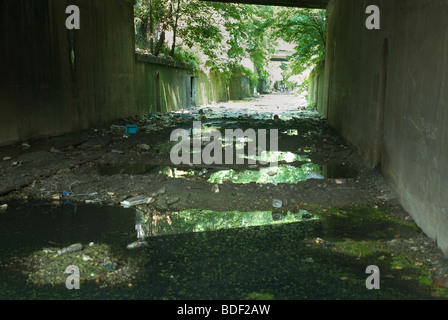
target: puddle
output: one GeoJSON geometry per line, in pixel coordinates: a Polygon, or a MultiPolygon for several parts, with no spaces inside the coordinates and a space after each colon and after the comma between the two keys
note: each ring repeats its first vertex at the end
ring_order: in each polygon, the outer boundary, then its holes
{"type": "Polygon", "coordinates": [[[346,179],[355,178],[358,176],[359,172],[355,169],[351,167],[339,164],[333,164],[331,165],[322,165],[321,167],[322,171],[322,175],[327,179],[346,179]]]}
{"type": "Polygon", "coordinates": [[[314,220],[318,220],[318,216],[303,216],[309,213],[303,210],[298,212],[284,211],[273,212],[272,210],[266,211],[230,211],[220,212],[211,210],[197,209],[192,209],[175,212],[160,212],[156,210],[152,210],[145,206],[137,206],[136,225],[142,227],[139,234],[144,238],[155,236],[170,235],[183,233],[213,231],[223,229],[244,228],[258,226],[270,226],[288,223],[296,223],[300,222],[309,223],[314,220]]]}
{"type": "Polygon", "coordinates": [[[388,217],[385,211],[366,207],[325,210],[317,208],[306,208],[313,218],[304,219],[303,210],[296,213],[284,212],[281,219],[269,210],[251,212],[231,211],[219,212],[202,209],[183,210],[175,212],[151,213],[143,207],[125,209],[120,207],[74,204],[55,206],[48,203],[9,203],[8,210],[0,215],[0,298],[5,299],[244,299],[255,296],[277,299],[432,299],[432,283],[424,283],[428,266],[417,267],[400,251],[394,251],[385,244],[399,232],[404,238],[419,232],[388,217]],[[82,276],[79,290],[66,290],[64,272],[68,265],[78,265],[82,276]],[[367,290],[365,268],[369,265],[377,265],[381,271],[381,290],[367,290]],[[143,217],[150,213],[146,222],[147,246],[131,250],[125,248],[137,238],[135,222],[146,223],[143,217]],[[57,256],[54,250],[74,243],[82,243],[83,251],[57,256]]]}
{"type": "Polygon", "coordinates": [[[226,181],[230,181],[234,183],[240,183],[244,184],[249,183],[269,184],[286,183],[294,184],[300,181],[305,181],[311,173],[320,173],[320,166],[313,164],[305,164],[300,167],[296,167],[289,165],[283,165],[271,167],[261,168],[258,170],[252,170],[236,171],[232,169],[215,172],[210,175],[208,182],[213,183],[218,183],[220,184],[226,181]]]}
{"type": "Polygon", "coordinates": [[[289,163],[296,162],[311,162],[311,158],[310,160],[307,156],[302,156],[291,152],[275,151],[262,151],[261,155],[259,156],[252,156],[254,155],[248,156],[246,155],[242,158],[249,159],[260,161],[265,163],[280,162],[285,162],[289,163]]]}

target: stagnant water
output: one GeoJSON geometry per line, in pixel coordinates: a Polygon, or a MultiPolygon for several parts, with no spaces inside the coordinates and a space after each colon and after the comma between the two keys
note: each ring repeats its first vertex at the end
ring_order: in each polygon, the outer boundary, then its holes
{"type": "Polygon", "coordinates": [[[392,240],[396,234],[406,237],[416,235],[418,231],[388,218],[382,209],[362,207],[324,212],[316,208],[300,209],[284,212],[281,219],[270,212],[216,212],[198,209],[175,212],[153,212],[150,207],[126,207],[68,203],[57,205],[44,202],[12,202],[0,216],[0,299],[246,299],[256,296],[265,299],[431,299],[431,285],[421,281],[422,271],[412,266],[396,268],[399,256],[390,253],[384,246],[385,241],[392,240]],[[81,280],[79,289],[67,290],[64,281],[49,285],[56,277],[64,279],[63,272],[69,264],[78,265],[82,273],[84,269],[89,268],[81,280]],[[146,225],[146,246],[131,250],[126,247],[137,240],[136,225],[143,213],[150,223],[146,225]],[[368,265],[377,265],[380,270],[380,290],[367,290],[365,283],[368,276],[365,271],[368,265]],[[125,264],[128,268],[122,282],[117,276],[115,285],[104,285],[102,278],[107,272],[119,269],[125,264]],[[74,243],[83,243],[84,251],[68,255],[56,256],[50,248],[61,248],[74,243]],[[100,249],[108,247],[113,261],[111,270],[105,270],[106,260],[96,267],[93,262],[100,249]],[[40,270],[33,270],[40,258],[50,262],[40,270]],[[17,260],[23,263],[16,266],[17,260]]]}

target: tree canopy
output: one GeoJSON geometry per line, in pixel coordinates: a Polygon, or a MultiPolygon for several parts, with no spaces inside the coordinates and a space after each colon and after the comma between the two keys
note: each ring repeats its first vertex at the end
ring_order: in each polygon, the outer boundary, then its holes
{"type": "Polygon", "coordinates": [[[198,69],[205,69],[218,72],[225,77],[229,77],[236,72],[248,75],[255,86],[259,79],[267,80],[272,72],[269,70],[271,56],[275,51],[277,40],[281,39],[296,46],[296,51],[290,61],[289,74],[299,73],[324,58],[326,33],[325,11],[319,10],[264,6],[191,0],[138,0],[134,8],[136,32],[136,44],[137,48],[155,56],[161,55],[192,64],[198,69]]]}
{"type": "Polygon", "coordinates": [[[273,32],[276,38],[281,38],[287,42],[295,44],[296,51],[292,56],[290,68],[290,72],[295,73],[300,73],[311,66],[315,65],[325,57],[326,41],[326,14],[325,10],[313,9],[291,8],[281,8],[276,13],[275,23],[273,26],[273,32]]]}

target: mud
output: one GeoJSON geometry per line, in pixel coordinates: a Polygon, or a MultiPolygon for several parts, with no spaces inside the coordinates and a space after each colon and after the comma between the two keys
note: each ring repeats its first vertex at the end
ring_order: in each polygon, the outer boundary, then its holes
{"type": "MultiPolygon", "coordinates": [[[[118,206],[124,200],[137,196],[149,196],[162,188],[167,191],[158,196],[151,207],[156,210],[177,212],[190,209],[203,209],[219,212],[237,211],[242,212],[271,211],[273,199],[279,199],[289,208],[317,208],[321,212],[357,207],[380,208],[390,217],[414,226],[417,233],[406,241],[399,237],[388,246],[397,246],[422,260],[425,255],[431,257],[430,270],[432,277],[444,276],[448,270],[446,260],[436,248],[435,244],[424,236],[414,224],[411,217],[403,210],[394,193],[383,179],[379,170],[367,167],[355,148],[347,144],[315,110],[306,109],[298,97],[291,95],[270,95],[251,100],[219,104],[183,110],[168,114],[153,114],[116,121],[94,129],[46,139],[24,141],[25,145],[21,143],[0,148],[1,164],[0,203],[47,201],[57,205],[77,203],[118,206]],[[288,180],[293,174],[291,170],[283,174],[273,169],[264,177],[251,180],[254,172],[260,173],[261,164],[218,164],[172,165],[169,153],[174,143],[169,141],[171,132],[177,128],[191,129],[193,120],[201,121],[203,128],[214,128],[222,133],[227,128],[279,129],[279,151],[295,156],[287,158],[280,158],[279,167],[291,169],[306,168],[294,181],[288,180]],[[136,134],[126,134],[125,127],[129,125],[139,125],[136,134]],[[216,174],[232,172],[230,176],[215,181],[216,174]],[[416,243],[425,243],[415,251],[416,243]]],[[[338,244],[339,250],[344,250],[344,245],[338,244]]],[[[390,234],[383,241],[390,241],[390,234]]]]}

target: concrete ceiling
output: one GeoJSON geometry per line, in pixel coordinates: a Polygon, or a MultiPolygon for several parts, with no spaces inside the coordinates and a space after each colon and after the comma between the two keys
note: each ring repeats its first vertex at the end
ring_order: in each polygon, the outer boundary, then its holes
{"type": "MultiPolygon", "coordinates": [[[[241,3],[259,5],[282,6],[307,8],[324,9],[327,7],[329,0],[210,0],[213,1],[218,2],[237,3],[241,3]]],[[[200,1],[206,1],[202,0],[200,1]]]]}

